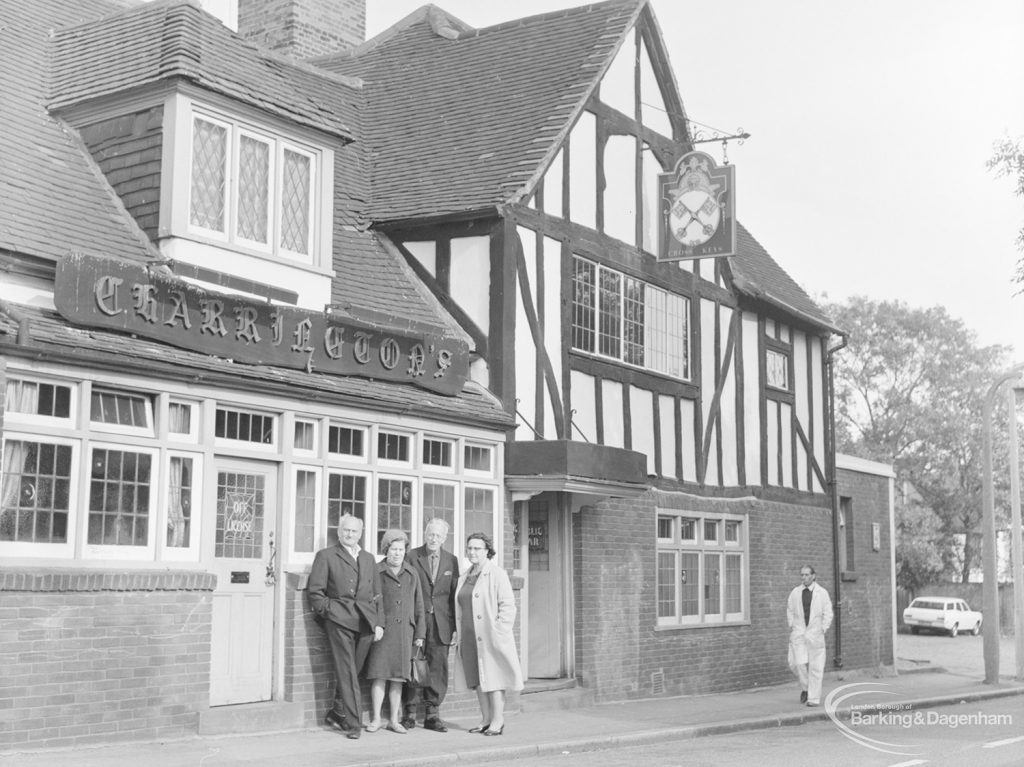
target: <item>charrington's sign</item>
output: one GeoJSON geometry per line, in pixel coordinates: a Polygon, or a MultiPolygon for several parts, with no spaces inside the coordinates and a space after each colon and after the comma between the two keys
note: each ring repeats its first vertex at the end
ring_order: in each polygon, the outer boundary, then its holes
{"type": "Polygon", "coordinates": [[[142,265],[75,254],[61,258],[56,269],[55,306],[63,317],[78,324],[120,330],[201,353],[228,358],[241,363],[270,365],[337,375],[350,375],[411,383],[449,396],[460,391],[468,375],[468,346],[459,339],[441,335],[396,331],[367,322],[337,318],[328,314],[254,301],[240,296],[211,292],[172,277],[160,276],[142,265]]]}
{"type": "Polygon", "coordinates": [[[719,167],[711,156],[701,152],[690,152],[681,157],[673,172],[658,175],[663,219],[660,238],[659,261],[666,261],[731,256],[736,255],[735,180],[734,167],[727,165],[719,167]]]}

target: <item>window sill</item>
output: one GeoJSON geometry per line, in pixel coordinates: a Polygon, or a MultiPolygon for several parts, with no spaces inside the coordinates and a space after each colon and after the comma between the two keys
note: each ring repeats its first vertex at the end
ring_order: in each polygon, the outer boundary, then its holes
{"type": "Polygon", "coordinates": [[[840,578],[841,582],[856,582],[858,578],[856,571],[841,571],[840,578]]]}
{"type": "Polygon", "coordinates": [[[735,621],[711,623],[700,623],[676,625],[660,625],[655,627],[655,632],[672,632],[694,630],[732,628],[748,626],[753,624],[748,618],[741,621],[735,621]]]}

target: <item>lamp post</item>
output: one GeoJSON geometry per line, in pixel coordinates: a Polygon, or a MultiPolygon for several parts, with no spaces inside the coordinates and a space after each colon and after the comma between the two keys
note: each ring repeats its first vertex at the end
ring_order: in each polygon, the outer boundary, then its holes
{"type": "MultiPolygon", "coordinates": [[[[990,387],[985,396],[982,407],[983,447],[982,453],[983,489],[983,647],[986,684],[998,684],[999,674],[999,612],[998,591],[992,455],[992,415],[994,403],[999,388],[1008,381],[1018,377],[1024,365],[1020,364],[1003,373],[990,387]]],[[[1015,592],[1019,586],[1015,583],[1015,592]]]]}

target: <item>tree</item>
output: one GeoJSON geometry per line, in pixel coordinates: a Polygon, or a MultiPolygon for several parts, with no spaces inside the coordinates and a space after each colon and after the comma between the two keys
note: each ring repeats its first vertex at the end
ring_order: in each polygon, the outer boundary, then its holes
{"type": "MultiPolygon", "coordinates": [[[[974,333],[942,307],[914,309],[899,301],[877,301],[855,296],[846,302],[827,306],[838,326],[849,332],[849,346],[837,355],[836,380],[837,449],[865,458],[893,464],[898,480],[912,485],[921,506],[931,511],[939,521],[939,539],[925,538],[939,545],[939,553],[954,551],[953,536],[964,535],[963,559],[959,568],[965,581],[974,565],[979,545],[982,513],[981,426],[982,401],[987,388],[1006,365],[1007,348],[999,346],[979,347],[974,333]]],[[[900,571],[914,572],[913,578],[924,577],[935,565],[934,559],[920,557],[920,546],[904,545],[900,571]]],[[[906,533],[925,530],[922,519],[913,518],[907,503],[897,508],[897,521],[906,533]]]]}
{"type": "MultiPolygon", "coordinates": [[[[987,163],[989,169],[995,171],[998,177],[1009,176],[1014,179],[1016,184],[1015,192],[1017,196],[1024,197],[1024,145],[1021,140],[1014,141],[1007,137],[995,142],[993,146],[993,155],[987,163]]],[[[1017,283],[1024,284],[1024,256],[1018,261],[1014,278],[1017,283]]],[[[1024,252],[1024,225],[1017,234],[1016,242],[1018,250],[1024,252]]]]}

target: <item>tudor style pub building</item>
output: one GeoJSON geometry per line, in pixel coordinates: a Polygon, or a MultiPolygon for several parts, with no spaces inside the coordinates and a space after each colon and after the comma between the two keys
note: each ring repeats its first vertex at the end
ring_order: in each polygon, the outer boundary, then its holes
{"type": "MultiPolygon", "coordinates": [[[[891,472],[883,466],[835,457],[832,437],[830,365],[843,334],[739,221],[743,174],[696,147],[651,0],[614,0],[478,29],[427,5],[367,42],[361,3],[240,0],[235,15],[215,15],[231,4],[190,0],[41,0],[0,10],[0,121],[0,612],[1,617],[0,751],[317,724],[333,696],[329,650],[305,598],[306,576],[315,551],[334,542],[338,517],[349,512],[366,521],[363,545],[374,552],[385,529],[402,528],[418,546],[426,519],[444,517],[459,557],[468,532],[491,532],[521,603],[517,630],[528,695],[569,685],[598,701],[723,691],[787,681],[785,601],[802,564],[812,563],[840,608],[829,646],[834,667],[893,665],[892,588],[891,472]]],[[[473,707],[471,694],[452,692],[452,716],[473,707]]]]}

